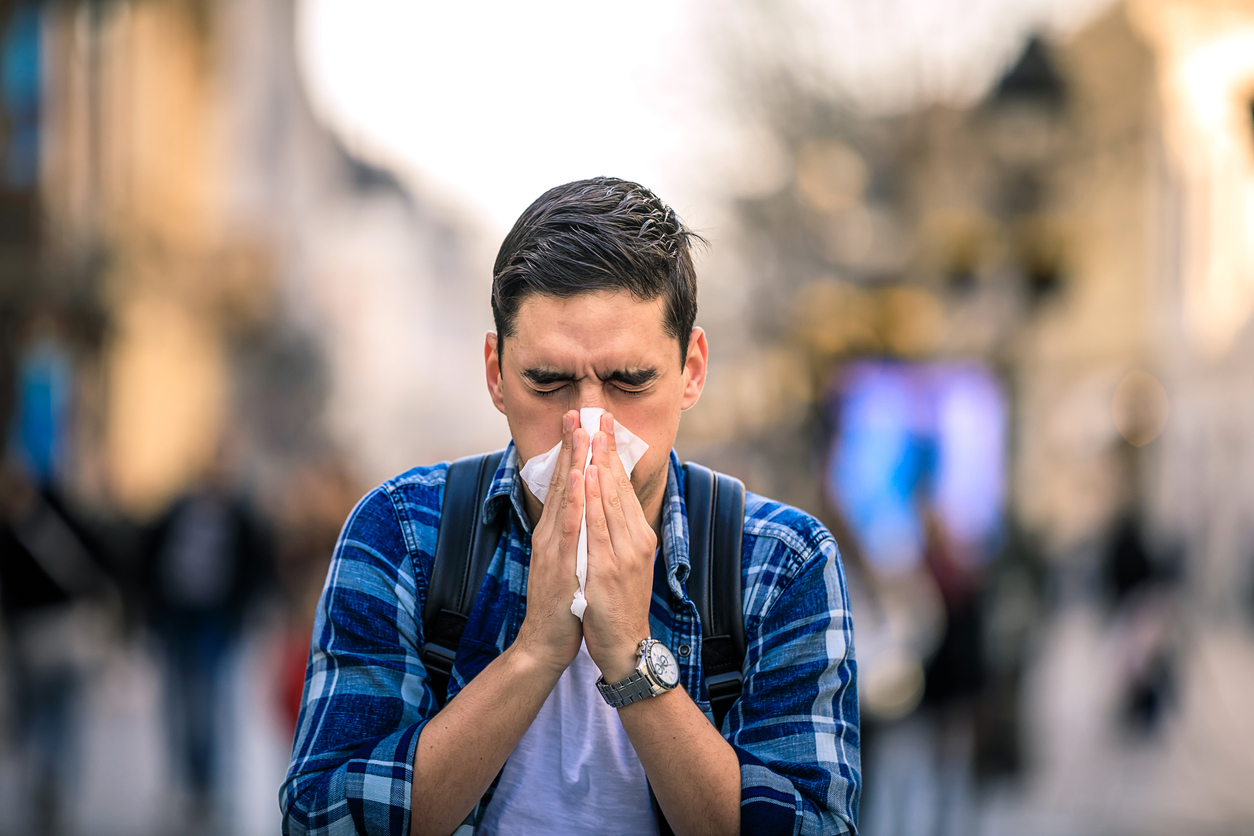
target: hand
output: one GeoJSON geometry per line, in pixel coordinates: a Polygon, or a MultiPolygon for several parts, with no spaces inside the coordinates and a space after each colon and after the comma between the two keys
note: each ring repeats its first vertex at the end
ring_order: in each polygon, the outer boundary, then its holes
{"type": "Polygon", "coordinates": [[[626,677],[635,669],[638,643],[650,634],[648,615],[651,600],[657,537],[646,517],[616,449],[613,417],[607,413],[601,418],[601,429],[592,439],[593,459],[584,476],[588,531],[588,567],[586,593],[589,604],[584,616],[584,637],[590,655],[609,683],[626,677]]]}
{"type": "Polygon", "coordinates": [[[575,574],[578,542],[584,505],[584,484],[582,464],[586,460],[589,440],[586,432],[578,427],[578,412],[570,411],[563,416],[562,444],[541,515],[532,536],[532,551],[528,576],[526,615],[515,645],[555,671],[563,671],[578,653],[583,634],[581,622],[570,611],[570,603],[578,586],[575,574]]]}

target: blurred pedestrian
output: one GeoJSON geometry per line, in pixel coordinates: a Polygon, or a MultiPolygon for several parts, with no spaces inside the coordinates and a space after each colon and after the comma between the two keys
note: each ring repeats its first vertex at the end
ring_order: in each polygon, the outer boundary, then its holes
{"type": "Polygon", "coordinates": [[[923,561],[935,584],[943,606],[944,624],[940,644],[926,665],[923,705],[933,726],[934,772],[938,785],[935,833],[940,834],[967,833],[974,822],[975,705],[984,682],[983,623],[981,602],[982,580],[975,561],[963,553],[952,538],[941,514],[927,503],[921,503],[920,514],[924,529],[923,561]]]}
{"type": "Polygon", "coordinates": [[[0,606],[9,643],[7,663],[13,688],[17,742],[26,771],[29,824],[39,833],[57,833],[63,826],[78,758],[76,725],[83,680],[92,662],[100,660],[121,616],[120,598],[101,544],[78,514],[66,504],[61,488],[71,456],[75,384],[73,357],[63,320],[51,309],[35,311],[23,320],[21,342],[14,355],[12,412],[7,416],[5,452],[0,465],[0,606]]]}
{"type": "Polygon", "coordinates": [[[225,673],[242,628],[247,606],[266,584],[271,560],[267,530],[249,501],[233,487],[228,456],[220,453],[201,481],[176,501],[155,525],[145,573],[149,619],[165,658],[168,728],[177,777],[188,796],[191,822],[208,827],[215,811],[214,793],[222,764],[223,743],[229,726],[222,721],[229,715],[225,673]]]}
{"type": "Polygon", "coordinates": [[[278,707],[289,731],[295,731],[304,686],[316,605],[343,522],[361,495],[361,488],[352,477],[344,457],[331,453],[308,462],[290,479],[279,509],[277,523],[280,534],[276,547],[276,576],[285,611],[285,626],[279,662],[276,666],[278,707]]]}
{"type": "Polygon", "coordinates": [[[54,834],[61,831],[79,757],[76,729],[82,683],[93,662],[103,659],[107,639],[120,628],[120,597],[103,561],[100,546],[49,486],[37,486],[25,468],[6,461],[0,465],[0,607],[9,644],[7,661],[14,692],[16,738],[25,772],[33,833],[54,834]]]}
{"type": "Polygon", "coordinates": [[[1140,449],[1121,440],[1116,443],[1114,452],[1120,483],[1120,506],[1107,534],[1102,561],[1103,590],[1119,652],[1120,701],[1118,722],[1123,730],[1137,736],[1152,736],[1174,699],[1176,675],[1173,643],[1177,627],[1179,610],[1176,562],[1146,536],[1147,526],[1141,510],[1140,449]]]}

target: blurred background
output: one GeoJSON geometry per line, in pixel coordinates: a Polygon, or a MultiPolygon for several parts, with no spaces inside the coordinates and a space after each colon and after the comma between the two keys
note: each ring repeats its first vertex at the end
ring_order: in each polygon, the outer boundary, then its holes
{"type": "Polygon", "coordinates": [[[863,719],[866,834],[1239,834],[1254,827],[1254,276],[1254,3],[1247,0],[692,0],[640,0],[628,9],[571,2],[427,4],[379,0],[0,0],[0,834],[273,834],[316,600],[340,524],[365,490],[405,468],[502,446],[509,438],[480,377],[492,257],[511,221],[548,186],[605,173],[649,184],[712,244],[701,256],[701,314],[713,348],[708,386],[681,426],[678,450],[821,517],[838,536],[854,599],[863,719]]]}

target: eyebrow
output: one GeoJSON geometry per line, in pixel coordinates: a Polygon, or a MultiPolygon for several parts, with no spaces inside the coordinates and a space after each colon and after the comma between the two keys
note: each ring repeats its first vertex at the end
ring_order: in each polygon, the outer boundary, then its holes
{"type": "MultiPolygon", "coordinates": [[[[657,379],[659,375],[655,369],[621,369],[597,375],[602,382],[611,382],[631,387],[643,386],[657,379]]],[[[576,380],[575,375],[549,368],[531,368],[523,371],[521,375],[534,384],[540,386],[548,386],[560,383],[572,382],[576,380]]]]}

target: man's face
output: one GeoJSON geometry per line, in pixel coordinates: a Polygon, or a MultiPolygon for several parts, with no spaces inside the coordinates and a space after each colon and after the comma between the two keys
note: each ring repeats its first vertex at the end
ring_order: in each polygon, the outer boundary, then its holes
{"type": "Polygon", "coordinates": [[[665,487],[669,454],[676,436],[681,412],[696,403],[704,382],[707,349],[704,334],[698,327],[693,330],[686,359],[680,364],[678,339],[667,334],[663,326],[664,300],[638,301],[626,292],[597,291],[564,298],[532,293],[520,305],[514,330],[501,347],[499,368],[496,334],[489,334],[484,348],[488,386],[496,407],[506,416],[521,463],[548,451],[561,440],[562,416],[571,409],[599,407],[611,413],[616,421],[649,444],[649,449],[633,470],[632,481],[646,515],[656,526],[665,487]]]}

